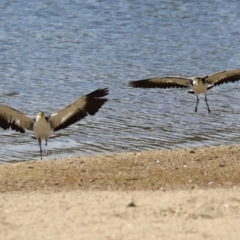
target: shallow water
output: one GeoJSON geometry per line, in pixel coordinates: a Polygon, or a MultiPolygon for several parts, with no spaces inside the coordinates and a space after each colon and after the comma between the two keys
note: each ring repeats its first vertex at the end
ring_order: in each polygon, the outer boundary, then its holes
{"type": "MultiPolygon", "coordinates": [[[[55,112],[79,97],[101,87],[110,87],[109,101],[94,117],[90,116],[66,129],[55,133],[59,137],[49,140],[49,158],[59,158],[68,156],[156,149],[191,147],[239,143],[240,83],[227,84],[211,89],[208,93],[208,100],[212,113],[208,114],[204,100],[204,96],[200,96],[198,113],[194,113],[196,97],[187,93],[187,89],[133,89],[127,86],[128,81],[151,77],[170,75],[181,75],[186,76],[205,75],[225,69],[240,67],[239,37],[240,33],[240,1],[225,2],[221,0],[212,2],[206,1],[132,1],[128,0],[112,1],[89,0],[84,2],[75,0],[17,1],[3,0],[0,4],[1,8],[0,21],[0,103],[17,109],[29,115],[35,115],[40,110],[48,114],[55,112]]],[[[0,163],[39,159],[39,148],[36,140],[30,139],[31,131],[23,135],[9,130],[5,131],[0,129],[1,138],[0,163]]]]}

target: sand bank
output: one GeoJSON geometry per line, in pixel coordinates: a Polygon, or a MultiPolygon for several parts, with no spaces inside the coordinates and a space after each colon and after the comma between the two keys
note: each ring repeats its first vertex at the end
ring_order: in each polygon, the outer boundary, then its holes
{"type": "Polygon", "coordinates": [[[203,148],[153,151],[92,156],[53,160],[33,161],[0,166],[0,239],[161,239],[240,239],[239,219],[240,215],[240,145],[203,148]]]}

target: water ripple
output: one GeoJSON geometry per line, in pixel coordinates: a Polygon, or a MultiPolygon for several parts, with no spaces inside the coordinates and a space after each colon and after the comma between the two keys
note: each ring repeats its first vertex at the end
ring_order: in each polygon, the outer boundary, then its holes
{"type": "MultiPolygon", "coordinates": [[[[52,113],[67,105],[80,96],[101,87],[110,87],[109,100],[95,116],[86,118],[66,129],[56,133],[57,137],[49,140],[49,158],[58,158],[67,156],[155,149],[169,149],[238,143],[240,138],[239,109],[240,97],[239,93],[240,83],[223,85],[210,90],[208,96],[209,105],[212,111],[209,115],[202,95],[200,99],[198,113],[194,113],[196,97],[180,89],[133,89],[127,86],[128,81],[156,76],[175,75],[192,76],[209,74],[224,69],[240,67],[240,54],[235,50],[239,48],[240,21],[239,14],[240,1],[234,1],[230,3],[221,0],[216,2],[202,1],[144,1],[136,2],[127,0],[119,1],[97,1],[93,0],[81,1],[46,0],[40,1],[13,1],[3,0],[0,4],[2,11],[0,17],[0,100],[1,104],[8,105],[30,115],[34,115],[41,110],[48,114],[52,113]]],[[[38,143],[30,138],[30,131],[23,135],[10,131],[1,130],[0,163],[23,161],[33,159],[39,159],[39,150],[38,143]]]]}

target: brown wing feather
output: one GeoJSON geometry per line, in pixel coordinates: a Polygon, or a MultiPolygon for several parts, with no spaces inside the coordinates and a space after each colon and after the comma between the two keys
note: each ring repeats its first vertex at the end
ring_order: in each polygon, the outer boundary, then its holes
{"type": "Polygon", "coordinates": [[[74,123],[82,119],[88,115],[95,115],[98,111],[108,99],[102,98],[103,97],[107,95],[109,91],[108,88],[104,88],[106,89],[98,89],[92,92],[87,95],[81,97],[72,103],[72,104],[65,108],[51,115],[49,119],[51,125],[53,130],[56,131],[65,128],[74,123]]]}
{"type": "Polygon", "coordinates": [[[232,69],[232,70],[218,72],[211,75],[206,78],[206,83],[211,84],[215,85],[214,86],[229,82],[233,82],[238,81],[240,80],[240,68],[236,69],[232,69]]]}
{"type": "Polygon", "coordinates": [[[1,127],[5,130],[10,128],[18,132],[24,133],[26,129],[29,130],[33,130],[33,126],[34,122],[33,118],[22,113],[15,109],[8,107],[9,106],[0,105],[0,127],[1,127]]]}
{"type": "Polygon", "coordinates": [[[138,88],[187,88],[191,86],[191,80],[186,78],[178,77],[164,77],[162,78],[151,78],[142,80],[134,81],[130,81],[129,84],[130,86],[138,88]]]}

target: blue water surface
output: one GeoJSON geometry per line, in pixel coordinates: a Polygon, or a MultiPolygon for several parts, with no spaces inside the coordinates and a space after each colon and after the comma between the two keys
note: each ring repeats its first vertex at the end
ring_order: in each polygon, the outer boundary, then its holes
{"type": "MultiPolygon", "coordinates": [[[[208,114],[203,95],[200,99],[198,114],[194,112],[197,97],[187,93],[187,89],[135,89],[128,87],[128,81],[152,77],[171,75],[193,76],[210,74],[218,71],[240,67],[240,1],[235,0],[227,1],[220,0],[214,1],[191,1],[181,0],[177,1],[109,0],[1,0],[0,5],[0,104],[7,105],[34,117],[39,110],[49,114],[66,106],[77,98],[99,88],[110,87],[109,100],[95,116],[89,116],[68,128],[56,133],[58,138],[49,139],[49,156],[44,158],[58,158],[71,156],[156,149],[168,149],[228,144],[236,144],[240,142],[240,125],[239,121],[240,111],[240,83],[232,83],[213,88],[208,93],[208,100],[212,113],[208,114]]],[[[30,138],[31,132],[20,134],[13,131],[0,129],[0,163],[39,159],[39,149],[37,141],[30,138]]]]}

